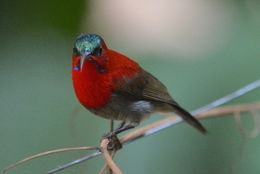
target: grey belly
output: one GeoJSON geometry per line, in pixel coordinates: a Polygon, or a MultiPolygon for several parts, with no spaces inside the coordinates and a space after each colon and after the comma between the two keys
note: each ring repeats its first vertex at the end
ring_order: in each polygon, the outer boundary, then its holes
{"type": "Polygon", "coordinates": [[[138,100],[131,97],[117,95],[113,95],[109,103],[100,108],[96,109],[88,109],[92,112],[98,116],[108,119],[119,120],[121,120],[139,124],[140,122],[151,115],[154,111],[154,107],[152,103],[152,102],[145,100],[138,100]]]}
{"type": "Polygon", "coordinates": [[[174,112],[173,107],[168,104],[162,102],[158,102],[149,100],[144,100],[146,99],[139,100],[131,96],[123,96],[114,94],[111,99],[109,103],[100,108],[96,109],[89,109],[91,112],[98,116],[108,119],[127,121],[129,122],[138,124],[143,120],[149,117],[152,113],[157,112],[174,112]]]}

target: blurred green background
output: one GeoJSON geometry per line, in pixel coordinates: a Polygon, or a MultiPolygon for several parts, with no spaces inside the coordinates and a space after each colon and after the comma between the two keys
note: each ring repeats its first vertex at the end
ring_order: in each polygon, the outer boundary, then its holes
{"type": "MultiPolygon", "coordinates": [[[[125,54],[137,61],[145,68],[164,82],[175,99],[188,110],[196,109],[245,85],[260,78],[260,1],[254,0],[218,1],[216,5],[211,1],[199,0],[171,1],[141,1],[117,0],[107,1],[103,0],[91,1],[70,0],[66,1],[29,1],[1,1],[0,12],[1,26],[0,63],[0,169],[12,164],[21,159],[41,152],[60,148],[82,146],[94,146],[98,145],[101,135],[108,131],[109,126],[108,121],[92,115],[77,102],[71,83],[70,67],[71,63],[71,52],[75,38],[82,32],[88,32],[100,34],[104,37],[109,47],[125,54]]],[[[116,156],[116,162],[124,173],[148,173],[209,174],[230,173],[233,167],[233,173],[242,174],[255,174],[260,172],[260,142],[259,137],[252,139],[243,139],[236,127],[233,116],[201,121],[210,132],[206,137],[200,134],[189,126],[182,124],[125,146],[116,156]]],[[[83,156],[90,152],[70,152],[37,159],[11,170],[10,174],[29,174],[42,173],[83,156]]],[[[102,158],[98,157],[90,161],[60,172],[64,174],[98,173],[104,163],[102,158]]],[[[228,104],[238,104],[259,101],[260,89],[236,100],[228,104]]],[[[252,129],[252,122],[250,117],[243,117],[244,123],[248,129],[252,129]]],[[[156,116],[143,124],[150,123],[162,117],[156,116]]]]}

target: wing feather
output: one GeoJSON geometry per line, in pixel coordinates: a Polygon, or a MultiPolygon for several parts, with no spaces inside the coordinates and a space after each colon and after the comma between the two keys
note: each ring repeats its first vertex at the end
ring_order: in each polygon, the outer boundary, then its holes
{"type": "Polygon", "coordinates": [[[154,101],[161,102],[173,105],[178,105],[172,98],[169,94],[166,87],[155,77],[149,73],[145,71],[138,73],[135,78],[120,86],[116,91],[122,94],[127,94],[137,99],[144,100],[150,100],[154,101]]]}

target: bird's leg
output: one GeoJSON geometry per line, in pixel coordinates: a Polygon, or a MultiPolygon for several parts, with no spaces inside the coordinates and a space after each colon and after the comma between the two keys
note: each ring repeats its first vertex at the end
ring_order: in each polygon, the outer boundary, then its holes
{"type": "Polygon", "coordinates": [[[125,121],[123,121],[119,127],[120,128],[115,129],[114,131],[110,132],[107,134],[103,136],[103,138],[107,138],[109,141],[108,150],[117,150],[123,147],[122,146],[122,145],[117,136],[118,134],[130,129],[134,128],[138,125],[137,124],[131,123],[125,126],[123,125],[125,125],[125,121]]]}
{"type": "Polygon", "coordinates": [[[113,131],[116,135],[117,134],[121,133],[125,131],[136,127],[137,126],[131,123],[129,124],[125,126],[123,126],[125,125],[121,126],[113,131]]]}
{"type": "Polygon", "coordinates": [[[117,129],[119,129],[123,127],[124,127],[124,126],[126,122],[127,121],[122,121],[120,125],[117,129]]]}
{"type": "MultiPolygon", "coordinates": [[[[125,131],[136,127],[136,124],[131,123],[125,126],[121,126],[113,131],[108,133],[109,134],[106,134],[102,137],[104,138],[108,138],[112,136],[116,135],[125,131]]],[[[121,125],[124,124],[123,122],[121,125]]]]}
{"type": "Polygon", "coordinates": [[[113,132],[114,130],[114,120],[112,118],[110,121],[110,132],[113,132]]]}
{"type": "MultiPolygon", "coordinates": [[[[115,149],[117,150],[122,148],[122,145],[118,138],[116,134],[115,134],[113,135],[109,138],[109,140],[108,149],[111,150],[115,149]]],[[[125,124],[127,122],[123,121],[122,121],[120,125],[117,129],[118,129],[122,128],[125,124]]],[[[110,129],[113,125],[113,124],[112,122],[110,125],[110,129]]],[[[115,130],[111,129],[109,130],[112,132],[115,130]]]]}
{"type": "MultiPolygon", "coordinates": [[[[118,138],[116,134],[112,133],[114,134],[111,133],[114,132],[114,120],[111,119],[110,122],[110,133],[106,134],[108,135],[103,136],[103,138],[107,138],[109,141],[107,148],[107,149],[111,151],[121,149],[122,147],[122,145],[118,138]]],[[[122,122],[120,126],[120,129],[124,124],[124,122],[122,122]]]]}

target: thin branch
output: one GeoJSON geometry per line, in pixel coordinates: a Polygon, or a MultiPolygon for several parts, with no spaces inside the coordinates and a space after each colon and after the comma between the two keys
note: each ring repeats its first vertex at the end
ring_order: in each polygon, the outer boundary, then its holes
{"type": "MultiPolygon", "coordinates": [[[[103,174],[106,170],[108,167],[107,162],[100,171],[99,174],[103,174]]],[[[111,155],[112,159],[116,153],[116,151],[112,151],[111,155]]]]}
{"type": "Polygon", "coordinates": [[[103,139],[101,143],[101,151],[103,152],[103,156],[107,164],[112,171],[116,174],[122,174],[121,170],[117,167],[109,153],[107,149],[107,148],[109,141],[108,139],[103,139]]]}
{"type": "Polygon", "coordinates": [[[47,174],[51,174],[59,172],[65,169],[70,167],[81,163],[85,161],[87,161],[102,154],[100,151],[96,151],[98,152],[95,152],[92,154],[81,158],[71,162],[64,165],[51,170],[47,172],[47,174]]]}
{"type": "Polygon", "coordinates": [[[257,103],[248,104],[244,104],[232,106],[221,107],[210,110],[206,112],[202,113],[197,116],[197,118],[201,119],[206,118],[212,118],[216,117],[225,116],[232,114],[235,114],[236,112],[241,114],[251,112],[260,110],[260,102],[255,102],[257,103]]]}
{"type": "Polygon", "coordinates": [[[8,172],[11,169],[17,167],[17,166],[27,162],[34,159],[42,157],[53,154],[59,153],[72,151],[89,150],[99,150],[99,148],[97,147],[75,147],[71,148],[66,148],[54,150],[49,151],[45,152],[35,155],[32,156],[19,161],[16,163],[4,169],[3,172],[4,173],[8,172]]]}
{"type": "Polygon", "coordinates": [[[205,111],[207,111],[222,105],[231,101],[235,99],[252,91],[260,87],[260,79],[258,80],[256,80],[256,81],[249,84],[229,94],[215,101],[200,108],[192,112],[193,115],[197,115],[205,111]]]}
{"type": "Polygon", "coordinates": [[[253,121],[254,126],[252,131],[251,132],[247,131],[245,127],[244,128],[241,118],[241,114],[243,113],[237,112],[234,114],[234,118],[236,122],[236,125],[239,131],[242,136],[243,137],[248,139],[249,138],[254,138],[259,135],[260,127],[260,122],[259,118],[260,119],[258,114],[257,114],[256,110],[251,110],[251,113],[253,121]]]}

